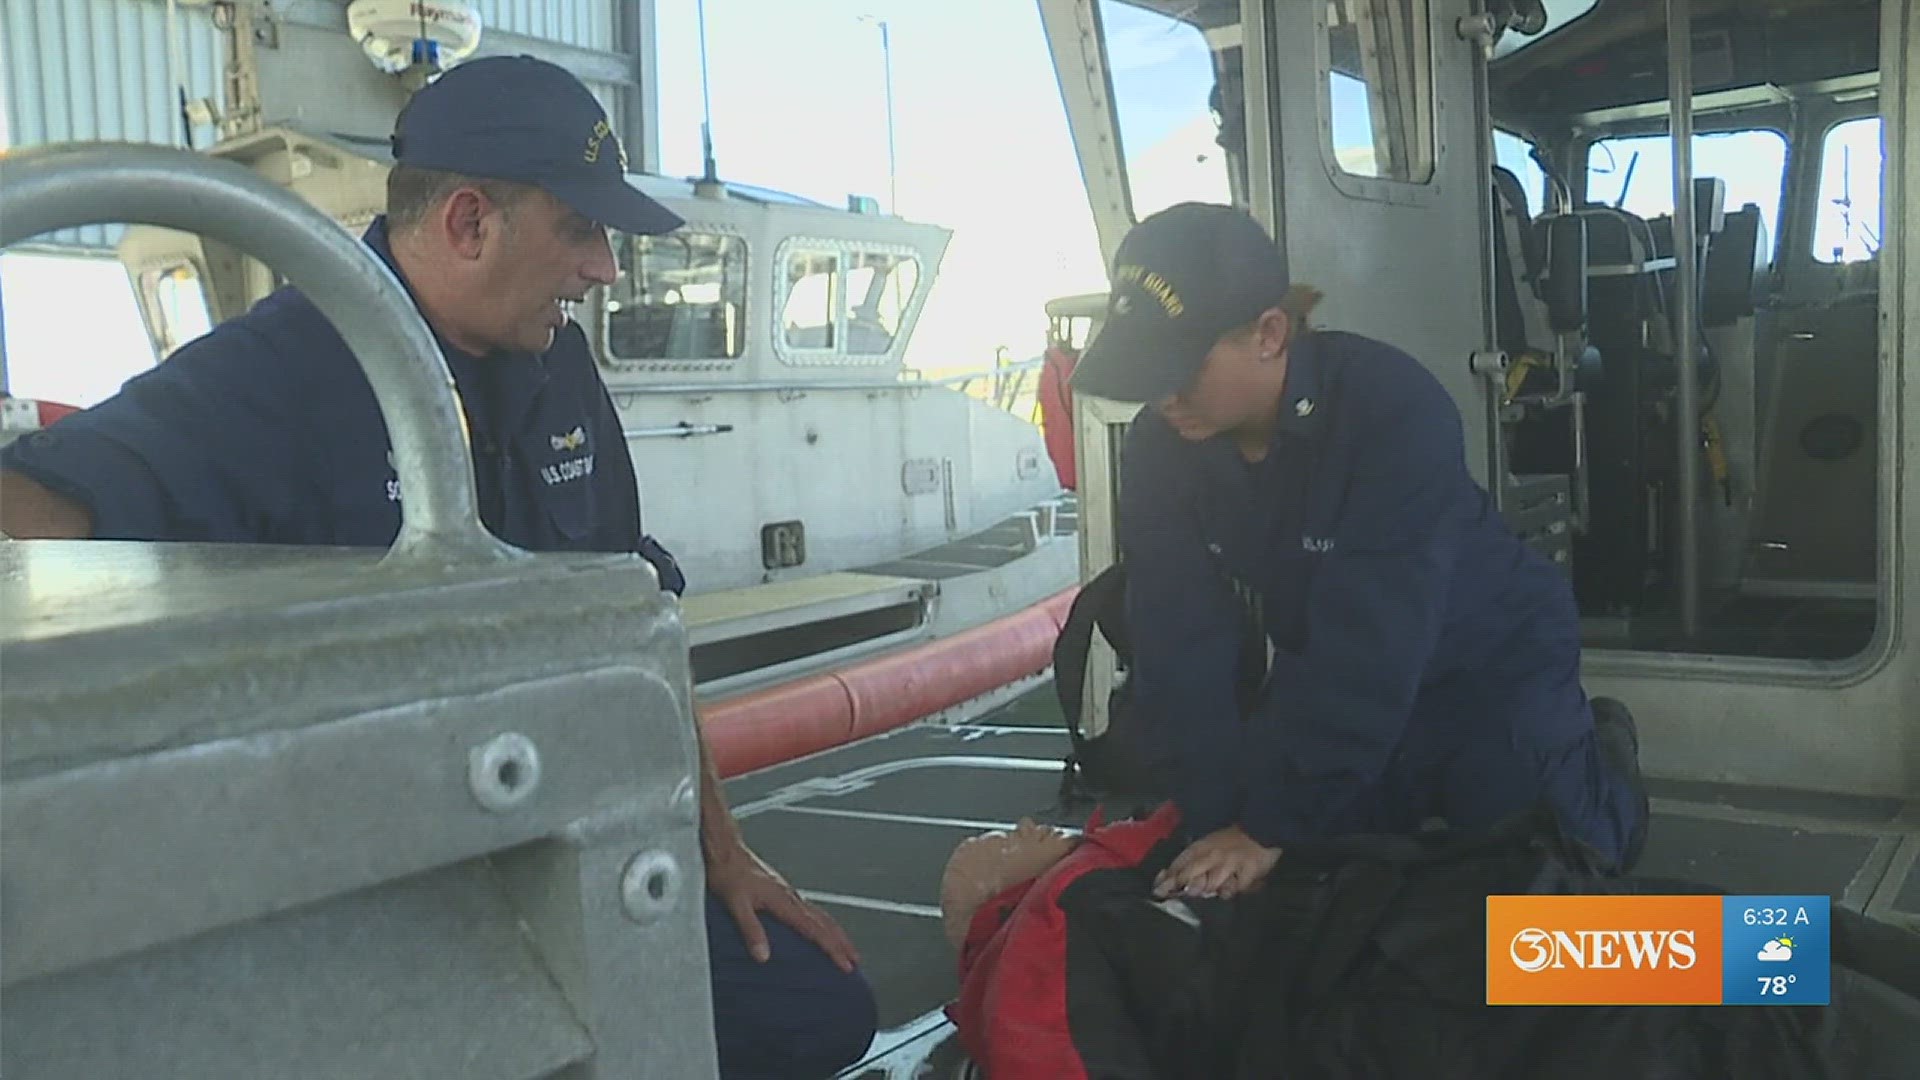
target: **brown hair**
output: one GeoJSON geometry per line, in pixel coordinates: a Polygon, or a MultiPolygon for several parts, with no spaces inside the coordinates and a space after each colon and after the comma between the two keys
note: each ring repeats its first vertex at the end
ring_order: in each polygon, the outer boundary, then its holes
{"type": "MultiPolygon", "coordinates": [[[[1316,287],[1304,284],[1292,284],[1280,299],[1261,312],[1262,317],[1268,309],[1279,308],[1288,316],[1291,334],[1311,332],[1314,328],[1310,316],[1325,294],[1316,287]]],[[[1257,329],[1261,315],[1227,333],[1230,335],[1251,336],[1257,329]]]]}
{"type": "Polygon", "coordinates": [[[1314,286],[1305,284],[1292,284],[1276,306],[1285,312],[1296,327],[1302,330],[1312,329],[1310,317],[1313,310],[1324,297],[1324,293],[1314,286]]]}
{"type": "Polygon", "coordinates": [[[404,234],[417,228],[433,208],[459,188],[470,187],[479,191],[498,207],[508,212],[534,188],[529,185],[495,179],[477,178],[442,170],[396,164],[388,173],[386,187],[386,213],[390,234],[404,234]]]}

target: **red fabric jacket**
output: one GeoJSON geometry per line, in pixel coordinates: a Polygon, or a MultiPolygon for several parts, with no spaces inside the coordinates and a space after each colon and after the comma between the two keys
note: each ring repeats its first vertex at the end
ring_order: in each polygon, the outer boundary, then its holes
{"type": "Polygon", "coordinates": [[[1069,1029],[1066,916],[1057,904],[1062,891],[1088,872],[1136,865],[1179,827],[1178,813],[1170,802],[1147,819],[1100,825],[1097,815],[1088,825],[1080,845],[1039,877],[1007,888],[985,902],[971,920],[959,957],[961,993],[948,1011],[970,1056],[990,1080],[1086,1080],[1087,1074],[1069,1029]]]}

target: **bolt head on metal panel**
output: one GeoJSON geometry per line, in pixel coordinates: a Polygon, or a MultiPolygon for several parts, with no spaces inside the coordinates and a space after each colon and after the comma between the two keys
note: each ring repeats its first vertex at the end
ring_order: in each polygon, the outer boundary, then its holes
{"type": "Polygon", "coordinates": [[[676,906],[684,877],[673,854],[660,850],[646,850],[636,854],[629,862],[621,879],[621,897],[624,910],[633,922],[645,924],[670,913],[676,906]]]}
{"type": "Polygon", "coordinates": [[[517,733],[510,732],[499,735],[471,751],[469,759],[470,790],[480,805],[491,811],[502,811],[524,802],[538,786],[540,778],[540,758],[537,748],[530,739],[517,733]]]}

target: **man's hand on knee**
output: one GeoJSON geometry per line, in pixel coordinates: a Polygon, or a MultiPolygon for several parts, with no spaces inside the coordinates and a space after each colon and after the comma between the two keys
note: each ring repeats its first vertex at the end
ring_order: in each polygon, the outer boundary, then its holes
{"type": "Polygon", "coordinates": [[[847,935],[829,915],[800,896],[791,884],[742,843],[724,855],[709,858],[707,866],[707,888],[723,901],[738,925],[749,952],[759,963],[771,958],[771,947],[758,915],[763,912],[779,920],[819,947],[844,972],[851,973],[859,963],[859,956],[847,935]]]}

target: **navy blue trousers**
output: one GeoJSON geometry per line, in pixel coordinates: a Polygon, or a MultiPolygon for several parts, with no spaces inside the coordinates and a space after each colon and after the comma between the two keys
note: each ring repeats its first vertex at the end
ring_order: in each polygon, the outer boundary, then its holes
{"type": "Polygon", "coordinates": [[[1592,847],[1604,860],[1618,862],[1643,816],[1637,788],[1607,765],[1595,738],[1593,714],[1580,680],[1581,654],[1577,622],[1568,599],[1565,616],[1522,631],[1482,668],[1427,688],[1381,785],[1372,826],[1389,831],[1411,831],[1430,815],[1443,818],[1454,828],[1473,830],[1542,804],[1550,805],[1572,837],[1592,847]]]}
{"type": "Polygon", "coordinates": [[[706,910],[716,1038],[722,1080],[826,1080],[858,1060],[869,1047],[878,1022],[873,991],[862,973],[843,974],[819,948],[765,912],[760,915],[772,952],[765,964],[753,960],[731,912],[709,893],[706,910]]]}

